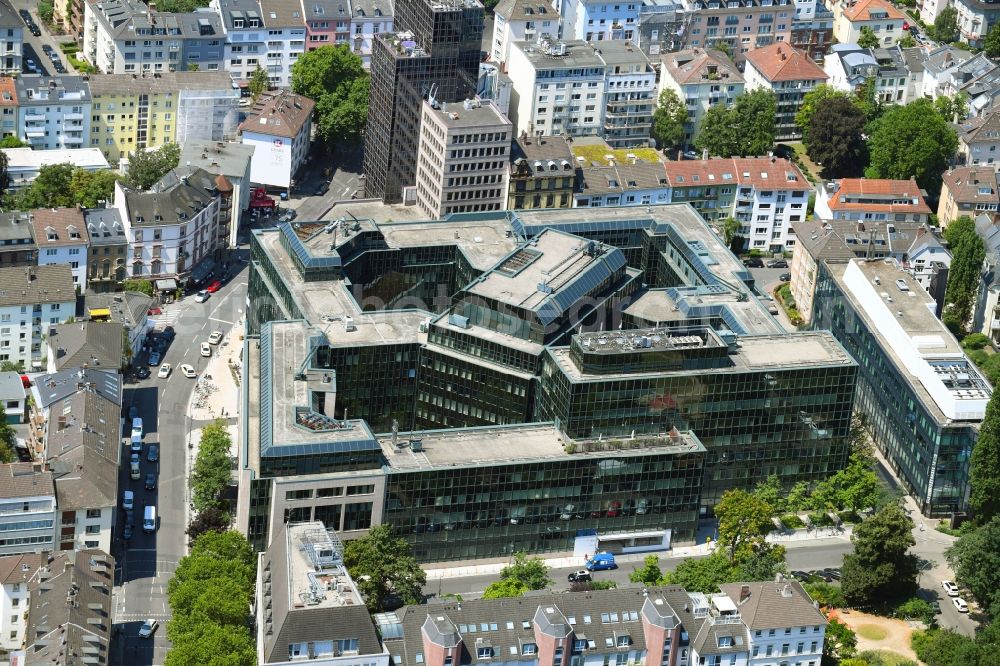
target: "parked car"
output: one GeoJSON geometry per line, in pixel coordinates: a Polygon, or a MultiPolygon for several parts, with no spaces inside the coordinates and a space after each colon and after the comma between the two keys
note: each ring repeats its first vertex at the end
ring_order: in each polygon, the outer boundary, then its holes
{"type": "Polygon", "coordinates": [[[779,280],[782,282],[789,282],[790,280],[790,273],[783,273],[779,276],[779,280]]]}
{"type": "Polygon", "coordinates": [[[197,374],[194,368],[190,365],[186,364],[182,364],[179,368],[181,372],[185,377],[190,378],[196,378],[197,374]]]}
{"type": "Polygon", "coordinates": [[[208,291],[203,290],[197,292],[195,296],[195,302],[199,303],[203,303],[209,299],[210,295],[208,291]]]}
{"type": "Polygon", "coordinates": [[[140,366],[136,372],[138,379],[145,379],[150,377],[150,370],[144,366],[140,366]]]}
{"type": "Polygon", "coordinates": [[[171,365],[169,363],[165,363],[160,366],[158,373],[158,378],[168,378],[172,369],[171,365]]]}
{"type": "Polygon", "coordinates": [[[215,293],[219,291],[222,286],[222,282],[219,280],[215,280],[209,284],[205,289],[208,293],[215,293]]]}
{"type": "Polygon", "coordinates": [[[952,599],[953,604],[957,610],[961,613],[968,613],[969,609],[968,604],[961,598],[956,597],[952,599]]]}
{"type": "Polygon", "coordinates": [[[154,463],[158,461],[158,444],[150,444],[147,451],[147,460],[154,463]]]}
{"type": "Polygon", "coordinates": [[[134,509],[134,492],[130,490],[125,490],[123,493],[122,507],[127,511],[130,511],[134,509]]]}
{"type": "Polygon", "coordinates": [[[788,262],[783,259],[776,259],[767,262],[767,268],[788,268],[788,262]]]}
{"type": "Polygon", "coordinates": [[[279,222],[289,222],[295,219],[297,212],[293,209],[288,209],[282,213],[278,219],[279,222]]]}
{"type": "Polygon", "coordinates": [[[223,340],[224,334],[220,331],[216,331],[211,333],[208,339],[209,344],[213,345],[217,345],[223,340]]]}
{"type": "Polygon", "coordinates": [[[146,490],[154,490],[156,486],[156,474],[151,472],[146,474],[144,486],[146,490]]]}
{"type": "Polygon", "coordinates": [[[150,638],[155,632],[158,626],[158,622],[154,619],[146,619],[140,629],[137,635],[141,638],[150,638]]]}
{"type": "Polygon", "coordinates": [[[211,346],[206,342],[202,342],[200,346],[200,352],[201,356],[206,357],[211,357],[211,346]]]}
{"type": "Polygon", "coordinates": [[[159,365],[161,361],[161,355],[159,351],[154,351],[150,353],[148,360],[148,365],[154,367],[159,365]]]}
{"type": "Polygon", "coordinates": [[[619,501],[612,501],[609,505],[606,513],[607,517],[619,517],[622,513],[622,503],[619,501]]]}
{"type": "Polygon", "coordinates": [[[575,572],[571,572],[566,579],[570,582],[584,582],[591,581],[592,577],[591,573],[585,570],[580,570],[575,572]]]}
{"type": "Polygon", "coordinates": [[[169,342],[172,342],[176,335],[175,331],[172,326],[166,326],[160,333],[161,338],[165,339],[169,342]]]}
{"type": "Polygon", "coordinates": [[[315,191],[314,196],[321,196],[325,194],[329,191],[329,183],[325,182],[320,184],[315,191]]]}
{"type": "Polygon", "coordinates": [[[765,263],[759,258],[749,258],[744,260],[744,265],[749,268],[763,268],[765,263]]]}
{"type": "Polygon", "coordinates": [[[695,160],[699,158],[699,153],[696,151],[690,150],[683,153],[683,157],[688,160],[695,160]]]}
{"type": "Polygon", "coordinates": [[[959,589],[957,585],[953,582],[945,579],[942,583],[942,587],[947,595],[950,597],[959,597],[959,589]]]}
{"type": "Polygon", "coordinates": [[[591,558],[587,560],[585,566],[588,571],[592,571],[608,569],[616,569],[618,565],[616,564],[614,556],[612,553],[602,552],[594,554],[591,558]]]}
{"type": "Polygon", "coordinates": [[[124,527],[122,535],[123,539],[126,541],[130,540],[133,535],[134,526],[127,524],[124,527]]]}

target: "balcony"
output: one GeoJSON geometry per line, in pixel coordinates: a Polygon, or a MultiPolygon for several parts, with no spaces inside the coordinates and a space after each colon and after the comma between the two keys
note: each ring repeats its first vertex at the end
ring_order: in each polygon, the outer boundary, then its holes
{"type": "Polygon", "coordinates": [[[64,120],[69,121],[83,121],[85,116],[81,113],[68,113],[63,116],[64,120]]]}
{"type": "Polygon", "coordinates": [[[26,129],[25,133],[29,140],[29,141],[33,141],[37,139],[42,139],[45,135],[45,129],[27,128],[26,129]]]}
{"type": "Polygon", "coordinates": [[[25,122],[28,123],[37,122],[44,123],[46,119],[45,115],[41,113],[28,111],[25,116],[25,122]]]}
{"type": "Polygon", "coordinates": [[[82,144],[84,139],[80,136],[63,135],[63,142],[66,144],[82,144]]]}

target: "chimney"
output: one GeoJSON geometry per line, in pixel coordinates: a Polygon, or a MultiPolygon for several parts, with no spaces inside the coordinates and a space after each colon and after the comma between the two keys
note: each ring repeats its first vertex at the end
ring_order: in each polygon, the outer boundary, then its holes
{"type": "Polygon", "coordinates": [[[740,594],[739,603],[741,604],[750,598],[750,589],[749,585],[744,585],[741,587],[740,594]]]}

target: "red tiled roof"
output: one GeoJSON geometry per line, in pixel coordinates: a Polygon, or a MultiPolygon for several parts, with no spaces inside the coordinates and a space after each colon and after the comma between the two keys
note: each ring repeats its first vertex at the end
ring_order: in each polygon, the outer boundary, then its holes
{"type": "Polygon", "coordinates": [[[897,213],[909,212],[930,214],[932,212],[925,202],[915,180],[868,179],[860,178],[845,178],[840,183],[839,189],[829,197],[828,204],[831,211],[843,211],[858,210],[897,213]],[[873,202],[841,202],[844,197],[848,198],[873,197],[886,197],[885,203],[873,202]],[[893,200],[905,200],[912,200],[916,199],[917,203],[893,203],[893,200]]]}
{"type": "Polygon", "coordinates": [[[8,76],[4,76],[0,78],[0,106],[18,106],[18,101],[15,82],[13,78],[8,76]]]}
{"type": "Polygon", "coordinates": [[[784,42],[777,42],[767,46],[751,50],[746,53],[746,58],[769,82],[784,81],[813,80],[827,80],[827,75],[822,68],[813,61],[804,53],[796,50],[784,42]]]}
{"type": "Polygon", "coordinates": [[[883,0],[858,0],[858,2],[845,8],[844,15],[850,22],[859,21],[864,21],[884,19],[901,20],[905,19],[905,16],[893,6],[883,0]],[[872,12],[886,14],[884,16],[871,17],[872,12]]]}
{"type": "Polygon", "coordinates": [[[799,190],[811,188],[809,183],[798,167],[788,160],[782,158],[754,157],[752,158],[712,158],[705,160],[668,161],[664,164],[668,183],[673,187],[683,187],[721,185],[726,184],[751,185],[758,189],[785,190],[799,190]]]}

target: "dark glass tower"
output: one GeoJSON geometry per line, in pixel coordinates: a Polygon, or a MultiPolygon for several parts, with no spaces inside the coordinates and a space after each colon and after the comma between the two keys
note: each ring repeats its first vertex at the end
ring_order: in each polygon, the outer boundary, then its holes
{"type": "Polygon", "coordinates": [[[374,42],[371,60],[371,80],[368,124],[366,128],[364,167],[366,197],[381,198],[388,203],[401,202],[402,188],[415,182],[421,102],[432,94],[440,102],[459,102],[474,95],[478,76],[483,28],[483,6],[476,0],[399,0],[396,4],[394,23],[396,32],[380,35],[374,42]]]}

